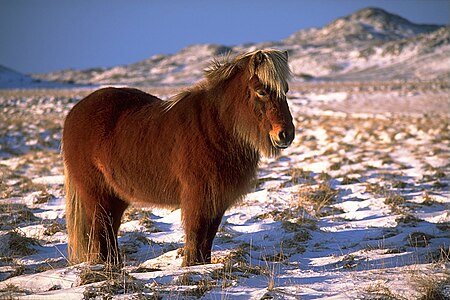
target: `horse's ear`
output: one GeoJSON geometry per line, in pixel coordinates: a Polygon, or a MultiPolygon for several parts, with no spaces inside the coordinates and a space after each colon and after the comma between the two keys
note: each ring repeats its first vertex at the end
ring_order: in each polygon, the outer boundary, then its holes
{"type": "Polygon", "coordinates": [[[252,60],[252,64],[255,69],[264,62],[265,58],[265,57],[264,53],[260,50],[253,54],[252,60]]]}

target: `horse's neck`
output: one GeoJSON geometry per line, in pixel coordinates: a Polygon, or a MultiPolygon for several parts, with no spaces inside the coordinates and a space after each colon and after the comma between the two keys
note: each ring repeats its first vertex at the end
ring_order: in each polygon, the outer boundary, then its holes
{"type": "Polygon", "coordinates": [[[224,129],[237,148],[247,152],[258,153],[259,158],[259,150],[254,142],[257,138],[256,136],[257,124],[252,125],[249,121],[247,102],[247,91],[245,87],[246,86],[232,85],[234,82],[220,89],[212,90],[208,99],[213,101],[218,117],[216,122],[221,123],[224,129]]]}

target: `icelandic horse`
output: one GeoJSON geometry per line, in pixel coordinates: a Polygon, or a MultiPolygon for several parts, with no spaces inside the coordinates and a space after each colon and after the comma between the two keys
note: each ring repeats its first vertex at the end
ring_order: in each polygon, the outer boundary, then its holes
{"type": "Polygon", "coordinates": [[[203,80],[166,101],[136,89],[128,88],[106,88],[95,91],[76,104],[67,115],[63,129],[62,142],[65,176],[66,202],[66,216],[69,258],[72,263],[80,262],[121,264],[117,238],[122,215],[130,204],[137,203],[180,208],[185,235],[183,266],[210,263],[213,240],[225,211],[244,196],[254,185],[260,155],[276,156],[293,142],[295,131],[286,97],[290,75],[287,52],[269,49],[254,51],[239,55],[233,59],[228,57],[222,61],[214,60],[206,72],[203,80]]]}

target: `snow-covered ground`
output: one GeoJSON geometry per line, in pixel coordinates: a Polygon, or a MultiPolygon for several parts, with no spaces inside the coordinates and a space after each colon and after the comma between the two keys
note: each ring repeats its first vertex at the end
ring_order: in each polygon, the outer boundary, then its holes
{"type": "MultiPolygon", "coordinates": [[[[290,94],[290,107],[295,119],[297,131],[294,144],[277,158],[262,160],[255,188],[242,202],[228,210],[224,217],[213,247],[213,264],[182,269],[179,249],[184,245],[179,210],[133,207],[126,212],[120,231],[119,243],[124,254],[126,266],[123,270],[104,270],[102,266],[68,265],[65,222],[62,164],[59,154],[62,121],[66,113],[87,91],[83,90],[42,92],[0,92],[0,298],[15,299],[210,299],[420,299],[424,294],[450,296],[449,261],[450,256],[449,127],[450,103],[447,89],[426,88],[416,89],[386,89],[330,86],[308,91],[292,87],[290,94]]],[[[168,97],[170,90],[157,90],[158,95],[168,97]]]]}

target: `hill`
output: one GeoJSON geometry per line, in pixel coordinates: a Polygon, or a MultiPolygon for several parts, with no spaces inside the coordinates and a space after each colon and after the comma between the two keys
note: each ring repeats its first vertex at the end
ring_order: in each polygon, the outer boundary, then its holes
{"type": "Polygon", "coordinates": [[[202,71],[214,57],[226,54],[235,54],[255,49],[272,47],[289,50],[290,56],[290,64],[296,80],[371,81],[400,80],[425,81],[439,79],[447,79],[450,74],[450,26],[415,24],[399,16],[377,8],[366,8],[344,17],[335,20],[322,28],[312,28],[298,31],[282,41],[229,46],[211,44],[193,45],[186,48],[177,53],[168,55],[157,55],[136,63],[108,68],[98,68],[83,70],[67,70],[42,74],[33,74],[33,78],[42,80],[81,84],[146,86],[165,85],[187,85],[200,80],[203,75],[202,71]]]}
{"type": "Polygon", "coordinates": [[[29,75],[26,75],[6,67],[0,65],[0,89],[11,89],[34,88],[55,88],[67,86],[59,82],[48,82],[43,79],[43,80],[37,78],[33,78],[29,75]]]}

